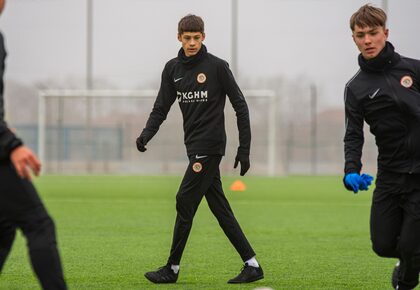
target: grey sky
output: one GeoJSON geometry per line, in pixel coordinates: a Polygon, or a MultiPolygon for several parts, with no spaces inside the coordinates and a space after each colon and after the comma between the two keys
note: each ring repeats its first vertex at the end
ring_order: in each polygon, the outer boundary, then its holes
{"type": "MultiPolygon", "coordinates": [[[[239,0],[239,39],[238,64],[240,77],[261,78],[279,76],[294,80],[302,77],[313,81],[323,88],[323,104],[328,105],[341,105],[344,85],[357,70],[357,50],[352,41],[348,24],[349,16],[367,1],[349,0],[239,0]]],[[[176,37],[177,21],[187,13],[199,14],[205,20],[207,37],[205,42],[210,52],[229,61],[231,51],[230,0],[95,0],[94,29],[94,78],[106,79],[120,89],[151,88],[151,84],[157,84],[165,62],[176,55],[179,45],[176,37]]],[[[82,87],[85,74],[86,56],[86,0],[9,0],[0,21],[0,26],[6,38],[9,55],[7,62],[6,79],[29,84],[50,80],[64,81],[68,79],[79,80],[82,87]]],[[[402,55],[420,59],[420,26],[417,15],[420,10],[420,0],[389,0],[389,16],[390,40],[402,55]]],[[[379,6],[382,1],[368,1],[379,6]]]]}

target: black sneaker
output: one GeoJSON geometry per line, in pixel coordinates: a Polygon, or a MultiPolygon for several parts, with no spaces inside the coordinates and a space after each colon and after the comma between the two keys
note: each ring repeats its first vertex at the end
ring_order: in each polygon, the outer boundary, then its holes
{"type": "Polygon", "coordinates": [[[395,266],[393,270],[392,275],[391,281],[393,289],[397,289],[398,283],[399,274],[400,266],[400,262],[398,261],[395,266]]]}
{"type": "Polygon", "coordinates": [[[178,277],[179,271],[176,274],[171,268],[171,266],[172,265],[168,264],[164,266],[155,271],[145,273],[144,276],[150,281],[154,283],[174,283],[176,282],[178,277]]]}
{"type": "Polygon", "coordinates": [[[249,266],[246,262],[244,266],[242,269],[240,274],[234,278],[229,280],[228,283],[234,284],[239,283],[248,283],[256,281],[264,278],[264,274],[262,269],[261,266],[257,268],[258,267],[249,266]]]}

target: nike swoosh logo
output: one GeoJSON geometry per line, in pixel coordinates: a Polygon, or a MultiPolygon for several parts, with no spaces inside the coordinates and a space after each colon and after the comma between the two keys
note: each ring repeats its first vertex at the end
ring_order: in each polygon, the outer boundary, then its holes
{"type": "Polygon", "coordinates": [[[174,81],[175,83],[181,80],[182,79],[184,78],[182,77],[180,78],[174,79],[174,81]]]}
{"type": "Polygon", "coordinates": [[[196,159],[200,159],[208,157],[209,156],[205,155],[199,156],[198,153],[195,157],[196,159]]]}
{"type": "Polygon", "coordinates": [[[380,88],[378,88],[373,94],[369,95],[369,98],[372,99],[375,97],[380,90],[380,88]]]}

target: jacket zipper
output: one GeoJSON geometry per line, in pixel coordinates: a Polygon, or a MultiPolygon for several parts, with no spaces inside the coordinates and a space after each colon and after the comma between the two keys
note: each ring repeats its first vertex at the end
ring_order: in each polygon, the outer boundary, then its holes
{"type": "MultiPolygon", "coordinates": [[[[392,94],[391,95],[391,96],[395,101],[398,107],[400,108],[401,112],[403,112],[403,110],[400,101],[399,103],[399,99],[396,94],[387,73],[385,72],[383,72],[383,74],[387,83],[390,88],[392,94]]],[[[411,139],[411,130],[409,130],[409,132],[407,140],[407,145],[410,152],[410,153],[414,153],[412,152],[411,139]]],[[[411,157],[410,159],[410,169],[408,173],[411,174],[413,173],[414,165],[414,161],[411,157]]]]}

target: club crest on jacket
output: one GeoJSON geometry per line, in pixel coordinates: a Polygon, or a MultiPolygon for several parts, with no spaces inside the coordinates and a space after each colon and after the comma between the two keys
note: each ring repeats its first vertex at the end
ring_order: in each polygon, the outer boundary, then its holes
{"type": "Polygon", "coordinates": [[[201,172],[202,168],[202,164],[199,162],[195,162],[192,166],[193,171],[197,173],[201,172]]]}
{"type": "Polygon", "coordinates": [[[202,84],[203,83],[206,81],[206,75],[203,73],[199,73],[197,76],[197,82],[202,84]]]}
{"type": "Polygon", "coordinates": [[[407,75],[405,76],[403,76],[400,81],[401,85],[406,88],[410,88],[413,84],[413,78],[412,80],[411,76],[407,75]]]}

